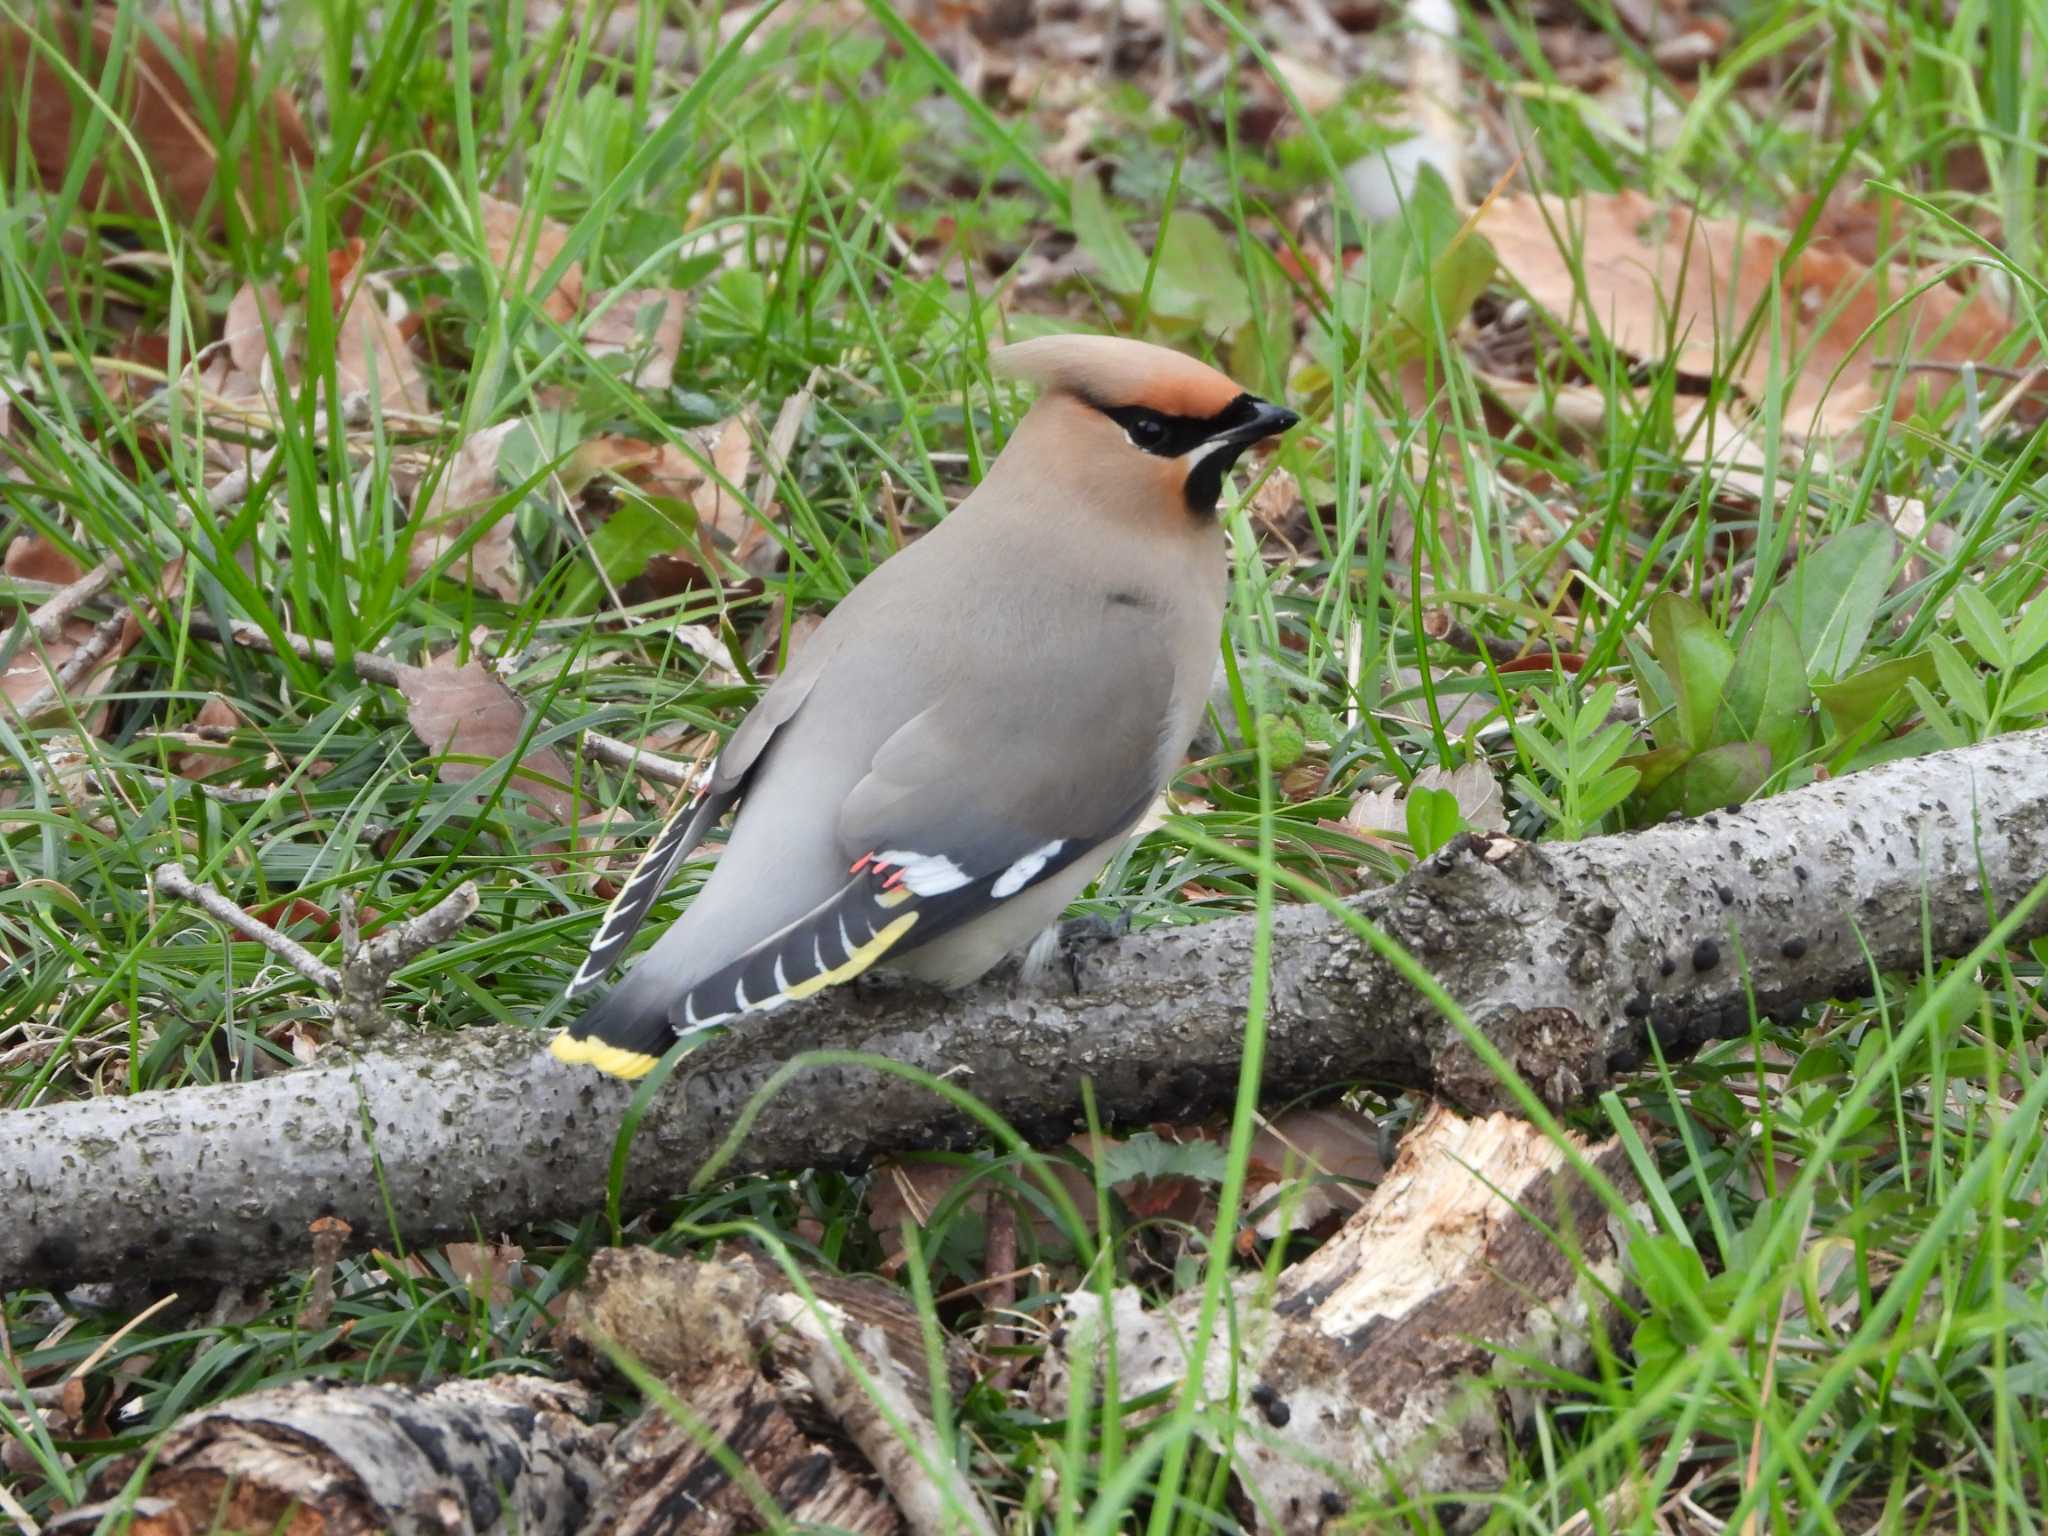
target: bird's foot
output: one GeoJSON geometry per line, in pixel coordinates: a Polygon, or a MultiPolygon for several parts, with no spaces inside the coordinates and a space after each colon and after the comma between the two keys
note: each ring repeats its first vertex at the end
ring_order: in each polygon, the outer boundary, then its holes
{"type": "Polygon", "coordinates": [[[1084,989],[1084,979],[1090,956],[1102,947],[1117,942],[1130,931],[1130,915],[1126,909],[1113,918],[1090,914],[1067,919],[1048,928],[1027,952],[1018,976],[1025,985],[1043,987],[1055,976],[1062,976],[1071,991],[1078,994],[1084,989]]]}

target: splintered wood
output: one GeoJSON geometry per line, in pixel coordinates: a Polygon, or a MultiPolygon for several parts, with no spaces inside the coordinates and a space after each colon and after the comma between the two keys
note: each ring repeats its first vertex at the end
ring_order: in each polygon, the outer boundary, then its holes
{"type": "MultiPolygon", "coordinates": [[[[1573,1370],[1584,1368],[1622,1280],[1617,1231],[1598,1195],[1570,1170],[1562,1150],[1525,1122],[1498,1115],[1467,1121],[1439,1107],[1410,1132],[1391,1171],[1368,1202],[1323,1248],[1283,1273],[1269,1296],[1256,1275],[1241,1281],[1233,1308],[1235,1354],[1221,1336],[1205,1358],[1202,1390],[1212,1404],[1236,1400],[1240,1422],[1228,1447],[1261,1531],[1313,1533],[1351,1504],[1353,1491],[1397,1484],[1409,1493],[1489,1490],[1502,1484],[1509,1436],[1525,1419],[1533,1399],[1502,1381],[1503,1352],[1573,1370]]],[[[1192,1368],[1188,1355],[1202,1296],[1188,1292],[1156,1312],[1126,1287],[1113,1293],[1107,1328],[1098,1296],[1082,1291],[1067,1297],[1067,1346],[1035,1386],[1039,1411],[1063,1417],[1077,1372],[1099,1384],[1105,1337],[1113,1339],[1120,1393],[1127,1399],[1180,1387],[1192,1368]]],[[[1586,1159],[1633,1202],[1637,1191],[1618,1141],[1583,1149],[1586,1159]]]]}

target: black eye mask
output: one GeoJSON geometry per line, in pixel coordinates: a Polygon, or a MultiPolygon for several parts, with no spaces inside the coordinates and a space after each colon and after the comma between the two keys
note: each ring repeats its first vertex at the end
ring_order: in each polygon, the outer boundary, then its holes
{"type": "Polygon", "coordinates": [[[1211,417],[1172,415],[1141,406],[1096,407],[1123,428],[1132,443],[1149,454],[1168,459],[1195,456],[1184,488],[1189,510],[1206,516],[1213,513],[1220,497],[1222,480],[1248,446],[1288,429],[1299,419],[1294,413],[1243,392],[1211,417]]]}

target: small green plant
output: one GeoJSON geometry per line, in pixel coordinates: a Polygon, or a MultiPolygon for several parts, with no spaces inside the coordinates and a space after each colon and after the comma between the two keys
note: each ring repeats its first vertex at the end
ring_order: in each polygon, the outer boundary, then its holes
{"type": "Polygon", "coordinates": [[[1954,592],[1954,616],[1960,637],[1989,675],[1981,674],[1956,644],[1939,635],[1929,638],[1930,665],[1950,703],[1946,706],[1933,696],[1929,678],[1913,675],[1905,684],[1920,712],[1946,748],[1992,737],[2019,722],[2048,713],[2048,603],[2036,601],[2024,607],[2009,626],[2003,623],[1991,600],[1977,587],[1964,585],[1954,592]]]}
{"type": "Polygon", "coordinates": [[[1638,785],[1639,769],[1622,763],[1633,733],[1627,722],[1610,721],[1619,686],[1610,682],[1599,687],[1575,709],[1548,692],[1533,696],[1544,730],[1517,722],[1514,734],[1522,755],[1550,778],[1553,792],[1547,792],[1527,775],[1517,774],[1513,782],[1525,797],[1545,813],[1556,836],[1573,841],[1596,829],[1602,817],[1617,808],[1638,785]]]}
{"type": "Polygon", "coordinates": [[[1455,794],[1448,790],[1417,786],[1411,788],[1405,798],[1406,828],[1415,857],[1420,860],[1428,857],[1468,828],[1455,794]]]}

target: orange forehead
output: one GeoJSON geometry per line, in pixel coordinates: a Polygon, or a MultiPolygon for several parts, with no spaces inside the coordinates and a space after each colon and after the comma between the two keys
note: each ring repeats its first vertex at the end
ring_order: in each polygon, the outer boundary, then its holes
{"type": "Polygon", "coordinates": [[[1220,411],[1245,392],[1224,373],[1172,349],[1122,338],[1079,335],[1063,335],[1035,339],[999,349],[991,357],[992,366],[1002,375],[1032,381],[1048,389],[1069,393],[1104,407],[1142,405],[1169,415],[1206,418],[1220,411]]]}

